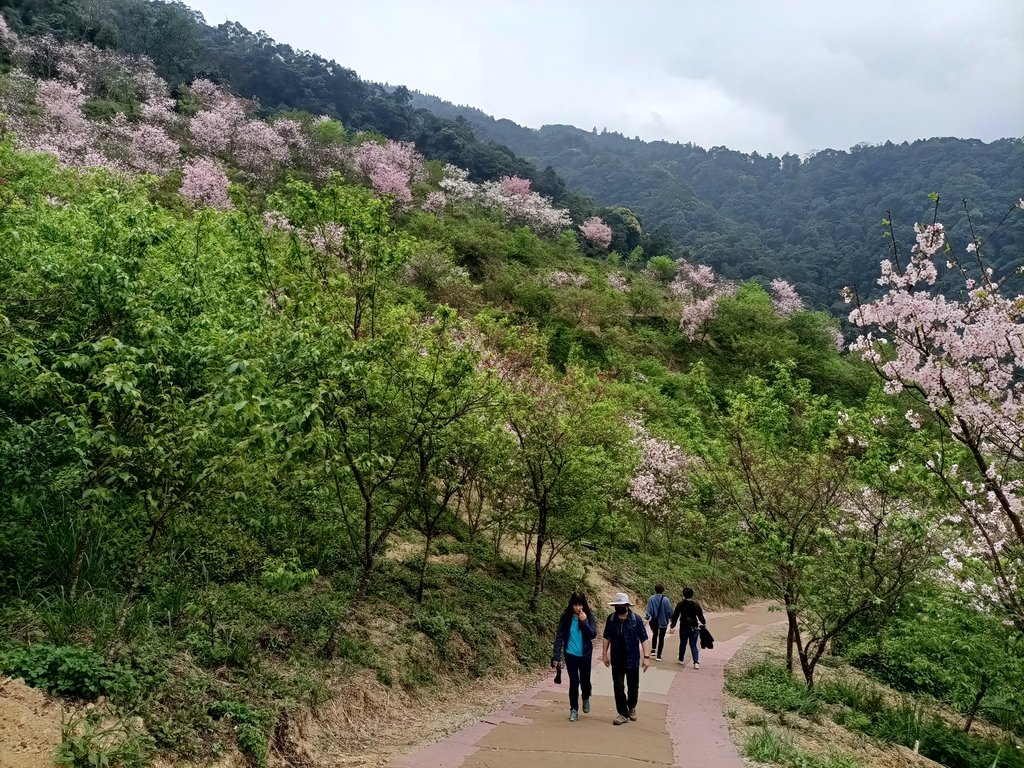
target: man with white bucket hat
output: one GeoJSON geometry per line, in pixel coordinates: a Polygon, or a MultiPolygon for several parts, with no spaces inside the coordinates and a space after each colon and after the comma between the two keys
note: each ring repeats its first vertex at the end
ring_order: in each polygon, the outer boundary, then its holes
{"type": "Polygon", "coordinates": [[[649,653],[648,634],[642,617],[631,611],[631,603],[627,594],[619,592],[609,604],[616,610],[607,618],[604,630],[602,660],[607,668],[611,666],[617,715],[612,724],[621,725],[637,719],[636,706],[638,701],[640,668],[646,673],[649,665],[648,657],[649,653]]]}

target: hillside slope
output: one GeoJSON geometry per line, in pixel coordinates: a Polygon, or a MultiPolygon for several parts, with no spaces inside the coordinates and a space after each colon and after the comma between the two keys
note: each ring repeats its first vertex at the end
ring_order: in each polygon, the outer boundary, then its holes
{"type": "MultiPolygon", "coordinates": [[[[740,153],[721,146],[707,149],[689,143],[647,142],[604,131],[598,133],[564,125],[546,125],[537,131],[417,92],[412,103],[449,119],[466,118],[481,138],[500,142],[540,166],[550,166],[573,186],[602,204],[628,206],[640,215],[647,230],[663,227],[696,258],[737,279],[783,275],[817,306],[843,309],[837,291],[848,284],[870,293],[880,260],[890,254],[879,223],[887,212],[905,240],[914,223],[932,216],[928,193],[938,192],[943,200],[940,216],[949,228],[953,243],[969,242],[962,203],[966,199],[974,228],[984,236],[1024,191],[1024,141],[1015,137],[987,143],[972,139],[939,138],[876,146],[860,145],[844,152],[828,148],[803,159],[790,153],[779,157],[740,153]]],[[[1009,274],[1019,262],[1024,244],[1024,222],[1005,227],[988,245],[990,264],[998,274],[1009,274]]]]}

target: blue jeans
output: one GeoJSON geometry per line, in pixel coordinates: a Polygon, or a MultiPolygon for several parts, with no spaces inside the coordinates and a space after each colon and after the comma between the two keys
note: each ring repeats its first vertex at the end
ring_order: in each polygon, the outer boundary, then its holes
{"type": "Polygon", "coordinates": [[[689,643],[694,664],[699,662],[698,640],[699,638],[699,626],[691,629],[680,628],[679,662],[685,661],[685,654],[687,642],[689,643]]]}
{"type": "Polygon", "coordinates": [[[566,653],[564,659],[569,681],[569,700],[571,709],[579,710],[579,695],[581,686],[584,699],[589,699],[592,693],[591,674],[591,658],[581,657],[566,653]]]}
{"type": "Polygon", "coordinates": [[[656,655],[659,660],[662,656],[662,653],[664,649],[667,627],[663,626],[659,626],[657,620],[651,620],[650,624],[651,630],[651,651],[652,655],[656,655]]]}

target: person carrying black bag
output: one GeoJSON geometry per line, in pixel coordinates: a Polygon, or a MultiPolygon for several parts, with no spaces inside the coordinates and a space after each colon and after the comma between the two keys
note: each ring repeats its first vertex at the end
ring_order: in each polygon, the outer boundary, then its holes
{"type": "Polygon", "coordinates": [[[684,599],[677,604],[671,619],[671,629],[675,628],[678,621],[680,626],[679,664],[685,666],[685,659],[686,645],[690,646],[694,669],[699,670],[699,660],[698,641],[700,630],[706,623],[700,604],[692,599],[695,591],[687,586],[683,591],[684,599]]]}

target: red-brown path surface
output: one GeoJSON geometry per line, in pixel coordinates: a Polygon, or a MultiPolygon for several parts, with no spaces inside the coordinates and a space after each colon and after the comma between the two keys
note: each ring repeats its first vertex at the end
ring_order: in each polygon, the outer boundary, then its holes
{"type": "MultiPolygon", "coordinates": [[[[525,691],[512,705],[460,730],[449,737],[390,764],[389,768],[612,768],[675,766],[707,768],[743,768],[743,763],[729,737],[722,702],[725,664],[746,640],[769,625],[781,622],[782,614],[768,611],[768,604],[756,604],[737,612],[707,614],[708,626],[715,637],[715,649],[701,652],[700,670],[694,670],[688,660],[685,667],[678,665],[678,636],[669,637],[662,662],[651,660],[651,669],[641,676],[638,720],[618,727],[611,725],[615,714],[610,673],[599,660],[599,650],[594,657],[592,710],[589,715],[580,714],[579,723],[568,722],[567,676],[559,687],[549,678],[525,691]]],[[[604,617],[599,613],[599,629],[604,617]]]]}

